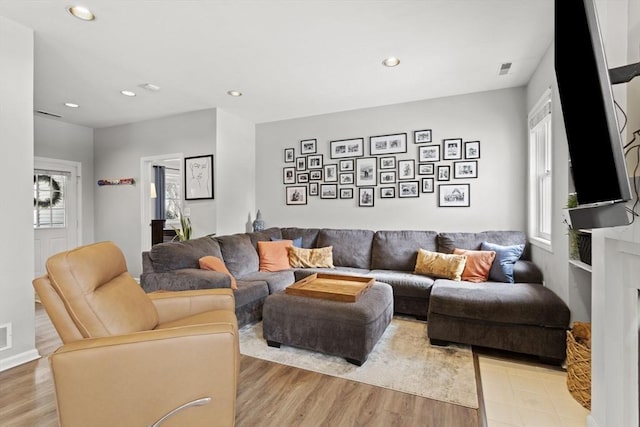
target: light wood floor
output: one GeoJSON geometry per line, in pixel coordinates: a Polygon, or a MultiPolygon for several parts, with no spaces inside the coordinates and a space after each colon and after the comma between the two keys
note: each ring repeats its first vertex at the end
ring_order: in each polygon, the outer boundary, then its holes
{"type": "MultiPolygon", "coordinates": [[[[478,390],[482,409],[476,410],[312,372],[244,356],[242,356],[237,401],[237,427],[274,426],[387,426],[481,427],[486,425],[483,407],[481,390],[478,390]]],[[[42,307],[36,303],[36,345],[43,358],[0,373],[0,427],[48,427],[57,425],[55,402],[51,376],[46,356],[62,344],[42,307]]],[[[476,373],[479,371],[476,358],[476,373]]]]}

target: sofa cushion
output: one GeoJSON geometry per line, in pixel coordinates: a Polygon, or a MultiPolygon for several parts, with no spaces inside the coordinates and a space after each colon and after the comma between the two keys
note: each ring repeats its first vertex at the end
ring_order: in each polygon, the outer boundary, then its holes
{"type": "Polygon", "coordinates": [[[258,271],[259,267],[259,259],[258,254],[252,243],[248,234],[234,234],[231,235],[216,237],[220,247],[225,264],[233,276],[240,277],[249,273],[258,271]]]}
{"type": "Polygon", "coordinates": [[[467,258],[461,278],[464,281],[476,282],[476,283],[488,281],[490,271],[496,255],[496,251],[478,251],[455,248],[453,253],[457,255],[465,255],[467,258]]]}
{"type": "Polygon", "coordinates": [[[212,256],[206,256],[199,259],[199,264],[201,269],[219,272],[229,275],[231,289],[237,289],[237,283],[234,277],[229,271],[222,260],[220,258],[212,256]]]}
{"type": "Polygon", "coordinates": [[[445,253],[452,253],[455,248],[474,250],[479,250],[483,241],[485,241],[505,246],[520,244],[525,244],[525,249],[520,259],[526,260],[530,260],[529,245],[525,233],[520,231],[486,231],[474,233],[466,232],[451,233],[447,232],[438,233],[438,251],[445,253]]]}
{"type": "Polygon", "coordinates": [[[476,320],[508,324],[520,324],[550,327],[566,328],[569,323],[570,313],[568,307],[553,291],[539,284],[526,284],[522,283],[510,284],[491,282],[481,283],[457,282],[449,280],[439,279],[435,283],[432,289],[429,308],[429,314],[434,313],[463,319],[476,320]]]}
{"type": "Polygon", "coordinates": [[[417,253],[420,248],[435,252],[437,249],[437,239],[438,233],[434,231],[409,231],[377,231],[374,236],[372,247],[371,269],[413,271],[416,263],[417,253]]]}
{"type": "Polygon", "coordinates": [[[460,281],[462,273],[464,269],[466,261],[466,256],[427,251],[423,249],[419,249],[416,263],[414,273],[460,281]]]}
{"type": "Polygon", "coordinates": [[[282,270],[284,271],[270,272],[258,272],[250,273],[242,277],[241,280],[246,281],[263,281],[267,283],[269,292],[271,294],[282,291],[290,285],[294,283],[295,279],[294,272],[293,270],[282,270]]]}
{"type": "Polygon", "coordinates": [[[313,248],[317,246],[317,240],[320,229],[314,228],[305,228],[289,227],[287,228],[281,228],[282,238],[293,240],[297,238],[302,238],[302,243],[300,247],[307,248],[313,248]]]}
{"type": "Polygon", "coordinates": [[[279,228],[273,227],[257,232],[246,233],[250,239],[253,246],[257,251],[257,243],[260,241],[271,241],[277,239],[282,239],[282,234],[279,228]]]}
{"type": "Polygon", "coordinates": [[[208,236],[190,240],[170,242],[157,244],[152,247],[149,252],[149,257],[155,272],[165,272],[185,268],[199,268],[199,259],[208,255],[214,256],[222,258],[222,254],[218,241],[208,236]]]}
{"type": "Polygon", "coordinates": [[[273,272],[290,269],[288,248],[292,247],[292,240],[280,240],[276,241],[257,241],[259,260],[259,272],[273,272]]]}
{"type": "Polygon", "coordinates": [[[496,255],[489,273],[489,277],[491,280],[508,283],[514,283],[514,279],[513,275],[515,263],[518,261],[524,249],[524,244],[520,244],[507,246],[483,242],[481,246],[482,250],[496,251],[496,255]]]}
{"type": "Polygon", "coordinates": [[[288,260],[291,267],[300,268],[310,268],[314,267],[321,268],[334,268],[332,252],[332,246],[327,247],[317,248],[310,249],[293,247],[288,247],[288,260]]]}
{"type": "Polygon", "coordinates": [[[370,269],[371,253],[374,232],[370,230],[350,229],[321,229],[318,235],[317,246],[322,247],[333,246],[333,264],[336,266],[361,268],[366,269],[370,269]]]}
{"type": "Polygon", "coordinates": [[[400,296],[425,299],[429,296],[431,288],[434,283],[434,279],[428,276],[418,275],[406,271],[384,270],[371,270],[368,275],[373,276],[376,280],[390,284],[393,288],[393,292],[395,296],[400,296]]]}
{"type": "Polygon", "coordinates": [[[262,280],[248,280],[238,279],[238,289],[234,290],[234,294],[236,311],[238,311],[238,308],[248,304],[254,303],[255,301],[266,298],[269,294],[269,289],[267,283],[262,280]]]}

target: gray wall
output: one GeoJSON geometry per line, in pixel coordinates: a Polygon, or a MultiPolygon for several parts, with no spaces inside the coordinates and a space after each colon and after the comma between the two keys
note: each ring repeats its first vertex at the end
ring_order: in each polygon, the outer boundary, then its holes
{"type": "Polygon", "coordinates": [[[94,241],[94,193],[96,186],[94,178],[93,162],[94,158],[93,139],[93,129],[35,115],[34,120],[34,156],[71,161],[80,162],[82,169],[82,240],[80,244],[90,243],[94,241]]]}
{"type": "MultiPolygon", "coordinates": [[[[141,227],[148,227],[150,224],[141,224],[141,190],[138,185],[119,185],[96,187],[95,180],[133,177],[137,182],[140,178],[141,158],[151,156],[176,153],[182,153],[185,157],[212,154],[216,152],[216,109],[208,109],[114,127],[96,129],[94,133],[95,174],[94,178],[95,198],[95,237],[97,241],[112,240],[124,251],[129,270],[134,277],[140,276],[141,268],[141,227]]],[[[194,235],[195,237],[215,232],[216,216],[216,199],[188,201],[183,206],[190,209],[194,235]]],[[[215,183],[216,188],[221,184],[215,183]]]]}
{"type": "MultiPolygon", "coordinates": [[[[292,226],[385,229],[432,229],[440,231],[473,231],[493,229],[509,229],[526,230],[526,116],[524,87],[343,112],[256,125],[256,207],[261,210],[267,226],[292,226]],[[438,207],[437,190],[431,194],[421,194],[419,198],[380,199],[378,188],[375,194],[375,207],[367,208],[357,206],[357,188],[353,186],[355,198],[351,200],[322,200],[318,197],[310,197],[307,206],[286,206],[282,181],[283,149],[295,147],[296,157],[300,155],[299,140],[317,138],[318,152],[324,155],[324,163],[338,163],[328,157],[330,140],[365,137],[365,155],[369,154],[369,136],[408,132],[408,153],[396,155],[398,159],[417,159],[418,145],[413,143],[413,130],[432,129],[434,142],[441,143],[443,138],[461,138],[465,141],[481,140],[481,157],[478,161],[478,179],[454,180],[450,182],[469,182],[471,186],[471,206],[467,208],[438,207]]],[[[442,161],[438,164],[452,164],[452,161],[442,161]]]]}
{"type": "Polygon", "coordinates": [[[0,215],[3,226],[3,243],[0,247],[0,325],[10,324],[12,329],[12,347],[0,352],[0,371],[39,357],[35,348],[34,293],[31,283],[34,269],[34,237],[32,220],[33,192],[32,184],[33,162],[33,66],[34,38],[31,30],[0,16],[0,83],[0,146],[7,157],[0,169],[0,180],[8,184],[4,188],[5,196],[0,215]]]}

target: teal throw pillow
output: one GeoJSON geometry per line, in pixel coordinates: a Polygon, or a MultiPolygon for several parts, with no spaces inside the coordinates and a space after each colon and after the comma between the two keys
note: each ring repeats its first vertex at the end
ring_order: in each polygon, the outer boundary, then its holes
{"type": "Polygon", "coordinates": [[[513,275],[515,262],[519,260],[524,250],[525,246],[524,244],[506,246],[490,243],[484,241],[481,245],[481,251],[495,251],[496,255],[491,267],[489,274],[489,280],[507,283],[514,283],[514,279],[513,275]]]}
{"type": "MultiPolygon", "coordinates": [[[[298,237],[294,239],[290,239],[292,240],[292,245],[295,247],[301,248],[302,246],[302,237],[298,237]]],[[[277,241],[284,240],[275,237],[271,237],[271,241],[277,241]]]]}

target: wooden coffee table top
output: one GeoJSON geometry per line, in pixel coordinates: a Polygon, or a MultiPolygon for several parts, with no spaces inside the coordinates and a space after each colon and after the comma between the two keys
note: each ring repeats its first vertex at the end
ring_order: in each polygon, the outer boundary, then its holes
{"type": "Polygon", "coordinates": [[[285,289],[286,294],[346,302],[355,302],[375,281],[373,277],[359,276],[353,276],[319,273],[315,273],[296,282],[285,289]]]}

